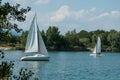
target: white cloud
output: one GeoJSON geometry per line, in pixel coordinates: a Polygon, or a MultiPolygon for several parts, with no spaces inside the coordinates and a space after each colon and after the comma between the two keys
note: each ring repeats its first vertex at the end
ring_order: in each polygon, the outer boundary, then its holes
{"type": "Polygon", "coordinates": [[[86,11],[85,10],[81,10],[79,11],[72,11],[71,14],[73,17],[73,18],[78,19],[83,19],[83,17],[86,13],[86,11]]]}
{"type": "Polygon", "coordinates": [[[93,18],[95,11],[96,13],[97,8],[92,8],[88,10],[84,10],[84,9],[76,11],[70,10],[69,7],[70,6],[64,5],[60,7],[57,11],[52,14],[54,15],[50,17],[50,20],[53,22],[59,22],[65,20],[66,16],[68,19],[81,20],[90,20],[88,19],[92,16],[93,18]]]}
{"type": "Polygon", "coordinates": [[[35,4],[46,4],[50,2],[50,0],[36,0],[35,4]]]}
{"type": "Polygon", "coordinates": [[[69,17],[69,7],[67,5],[63,5],[65,6],[62,6],[56,11],[52,17],[50,17],[50,20],[53,22],[58,22],[64,20],[68,15],[69,17]]]}
{"type": "MultiPolygon", "coordinates": [[[[59,8],[59,9],[54,12],[44,13],[37,13],[37,18],[38,18],[37,20],[39,21],[37,21],[40,28],[40,30],[47,30],[49,26],[58,26],[60,30],[62,33],[66,33],[69,29],[70,30],[76,29],[77,31],[84,30],[89,30],[102,29],[106,30],[115,29],[113,28],[119,29],[118,26],[119,25],[120,25],[118,22],[120,21],[120,11],[112,10],[114,11],[109,11],[109,12],[104,10],[104,11],[97,8],[92,8],[85,10],[87,9],[75,10],[70,9],[70,7],[66,5],[64,5],[59,8]]],[[[29,11],[31,12],[27,13],[27,18],[25,22],[24,23],[26,24],[23,24],[20,26],[26,30],[28,30],[30,25],[35,12],[29,11]]]]}
{"type": "Polygon", "coordinates": [[[101,18],[104,17],[111,15],[107,12],[101,14],[97,17],[101,18]]]}
{"type": "Polygon", "coordinates": [[[107,20],[111,20],[109,19],[113,20],[111,19],[115,20],[113,19],[119,19],[120,17],[120,11],[112,11],[110,12],[103,12],[99,14],[97,15],[99,16],[94,16],[90,19],[91,21],[104,19],[107,20]]]}
{"type": "Polygon", "coordinates": [[[92,18],[94,16],[96,16],[97,8],[93,7],[95,8],[93,8],[86,10],[84,9],[76,11],[70,11],[71,15],[69,16],[72,16],[72,19],[83,21],[89,21],[91,17],[92,18]]]}
{"type": "Polygon", "coordinates": [[[94,7],[95,8],[92,8],[88,11],[93,12],[97,10],[98,9],[94,7]]]}
{"type": "Polygon", "coordinates": [[[113,16],[120,17],[120,11],[111,11],[111,15],[113,16]]]}

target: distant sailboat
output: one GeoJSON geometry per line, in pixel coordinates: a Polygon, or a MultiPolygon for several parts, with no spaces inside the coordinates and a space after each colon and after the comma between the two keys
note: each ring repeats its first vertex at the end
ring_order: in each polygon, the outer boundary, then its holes
{"type": "Polygon", "coordinates": [[[46,60],[44,61],[49,60],[49,58],[47,50],[44,43],[41,35],[38,27],[37,22],[36,15],[35,15],[31,24],[28,35],[27,40],[26,46],[25,49],[25,53],[28,54],[20,59],[23,61],[43,61],[46,60]]]}
{"type": "Polygon", "coordinates": [[[101,41],[100,37],[98,37],[97,42],[97,43],[94,48],[93,52],[94,53],[89,55],[92,56],[97,57],[102,56],[101,51],[101,41]]]}

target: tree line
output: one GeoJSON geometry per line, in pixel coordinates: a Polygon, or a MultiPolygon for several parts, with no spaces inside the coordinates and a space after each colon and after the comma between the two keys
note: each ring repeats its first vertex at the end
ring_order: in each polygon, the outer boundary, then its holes
{"type": "MultiPolygon", "coordinates": [[[[64,35],[60,34],[60,32],[58,28],[59,27],[53,26],[49,26],[49,27],[46,31],[42,30],[41,33],[42,36],[46,46],[48,50],[61,51],[84,51],[91,50],[93,48],[97,41],[97,37],[99,36],[101,37],[102,47],[102,51],[109,51],[116,52],[120,52],[120,31],[113,30],[107,31],[101,30],[89,31],[89,32],[85,30],[81,30],[80,32],[76,32],[76,30],[75,29],[71,31],[69,31],[64,35]]],[[[7,43],[12,46],[15,47],[16,45],[16,49],[24,49],[25,47],[26,42],[28,33],[28,31],[23,31],[21,35],[22,36],[17,36],[11,34],[13,33],[9,32],[5,32],[3,38],[1,38],[0,43],[7,43]]]]}

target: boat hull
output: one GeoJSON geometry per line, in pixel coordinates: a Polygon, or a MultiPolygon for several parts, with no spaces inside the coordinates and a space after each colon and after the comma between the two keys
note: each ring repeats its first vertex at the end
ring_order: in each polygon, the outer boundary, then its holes
{"type": "Polygon", "coordinates": [[[35,57],[36,56],[25,56],[20,59],[23,61],[49,61],[49,57],[47,56],[41,56],[43,57],[39,56],[35,57]]]}

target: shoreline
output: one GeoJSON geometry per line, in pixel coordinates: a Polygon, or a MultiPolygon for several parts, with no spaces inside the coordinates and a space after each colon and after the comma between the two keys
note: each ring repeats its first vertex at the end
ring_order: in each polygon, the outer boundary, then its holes
{"type": "Polygon", "coordinates": [[[0,50],[11,50],[13,48],[9,46],[7,47],[2,47],[1,45],[0,50]]]}
{"type": "MultiPolygon", "coordinates": [[[[89,50],[47,50],[50,51],[60,51],[73,52],[85,51],[89,51],[92,52],[92,48],[87,49],[89,50]]],[[[16,47],[6,46],[8,47],[2,46],[1,45],[0,50],[25,50],[23,49],[13,49],[16,47]]],[[[101,51],[104,52],[113,52],[111,51],[101,51]]],[[[120,52],[115,51],[118,53],[120,53],[120,52]]]]}

